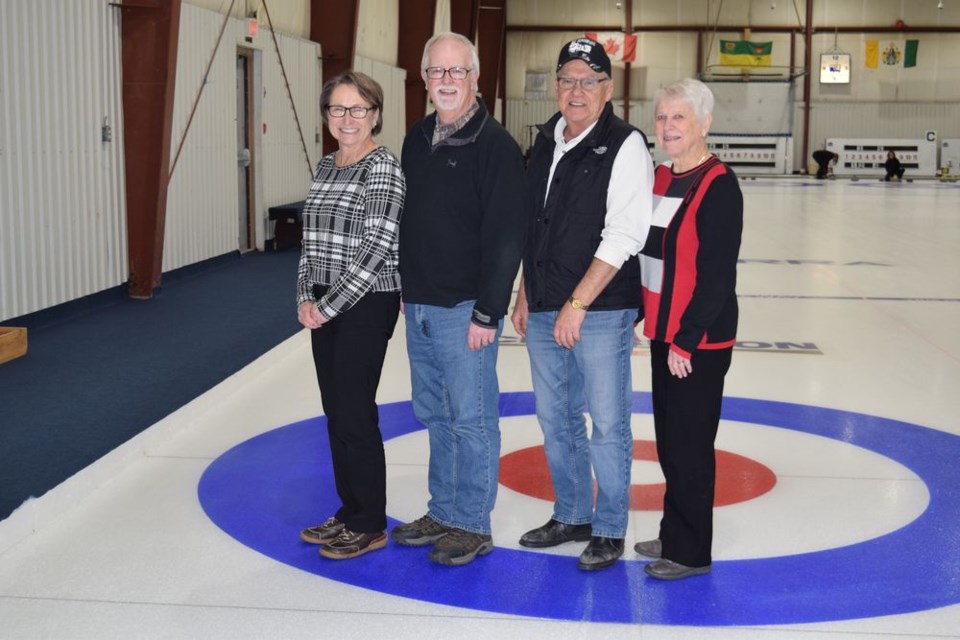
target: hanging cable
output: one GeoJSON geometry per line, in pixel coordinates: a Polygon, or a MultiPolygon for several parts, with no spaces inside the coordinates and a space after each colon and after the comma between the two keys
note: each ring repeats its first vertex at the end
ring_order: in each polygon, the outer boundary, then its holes
{"type": "Polygon", "coordinates": [[[313,168],[306,145],[293,96],[285,69],[266,0],[262,0],[262,4],[265,10],[272,38],[286,88],[288,97],[290,101],[305,158],[307,165],[308,174],[312,179],[313,173],[313,168]]]}
{"type": "MultiPolygon", "coordinates": [[[[702,67],[706,70],[709,58],[716,36],[720,14],[723,4],[723,0],[719,0],[719,2],[716,17],[713,21],[713,29],[707,46],[704,52],[705,59],[703,60],[702,67]]],[[[709,4],[708,6],[708,12],[709,10],[709,4]]],[[[709,19],[709,12],[708,17],[709,19]]]]}
{"type": "Polygon", "coordinates": [[[201,85],[194,100],[186,126],[178,144],[176,153],[168,175],[168,184],[172,178],[175,169],[186,138],[189,131],[201,97],[204,89],[206,87],[209,74],[219,47],[227,24],[230,18],[231,13],[236,0],[231,0],[231,4],[226,13],[213,51],[211,55],[204,73],[201,85]]]}

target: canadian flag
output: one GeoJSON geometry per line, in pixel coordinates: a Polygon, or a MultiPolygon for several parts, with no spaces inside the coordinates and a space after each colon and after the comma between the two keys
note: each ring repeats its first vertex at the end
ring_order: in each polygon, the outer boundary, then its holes
{"type": "Polygon", "coordinates": [[[621,66],[625,63],[631,63],[635,62],[636,54],[636,47],[637,39],[635,35],[627,34],[620,32],[596,32],[594,33],[584,33],[585,36],[601,44],[615,66],[621,66]]]}

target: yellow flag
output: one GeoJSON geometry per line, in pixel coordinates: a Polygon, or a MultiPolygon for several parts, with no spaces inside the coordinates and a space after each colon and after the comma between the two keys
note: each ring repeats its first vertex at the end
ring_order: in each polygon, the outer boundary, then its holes
{"type": "Polygon", "coordinates": [[[879,59],[879,42],[876,40],[865,40],[865,64],[866,68],[876,69],[878,67],[879,59]]]}

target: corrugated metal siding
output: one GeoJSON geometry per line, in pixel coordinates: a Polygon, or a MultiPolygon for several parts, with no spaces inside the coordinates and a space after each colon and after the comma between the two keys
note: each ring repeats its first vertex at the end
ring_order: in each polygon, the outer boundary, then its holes
{"type": "Polygon", "coordinates": [[[370,76],[380,84],[384,93],[383,129],[377,137],[379,142],[393,151],[399,159],[402,147],[402,143],[406,133],[405,126],[405,87],[406,71],[368,58],[357,56],[354,62],[354,69],[370,76]]]}
{"type": "MultiPolygon", "coordinates": [[[[319,135],[322,126],[319,117],[319,103],[321,78],[319,52],[315,43],[277,34],[277,39],[309,157],[305,157],[292,106],[272,41],[263,41],[263,122],[267,127],[267,133],[262,136],[263,154],[262,162],[263,178],[263,200],[266,207],[304,199],[309,188],[313,170],[320,157],[319,135]]],[[[269,38],[269,33],[262,30],[259,38],[269,38]]]]}
{"type": "Polygon", "coordinates": [[[5,0],[0,3],[0,34],[4,55],[0,56],[0,320],[13,318],[122,284],[127,278],[126,230],[120,78],[120,13],[105,0],[5,0]],[[112,141],[101,142],[101,128],[106,122],[112,130],[112,141]]]}
{"type": "MultiPolygon", "coordinates": [[[[239,231],[238,215],[236,58],[238,46],[262,50],[262,123],[254,123],[254,135],[259,137],[259,195],[258,223],[262,226],[257,235],[261,247],[269,206],[302,199],[309,185],[312,169],[320,154],[314,138],[319,126],[318,48],[315,43],[277,34],[277,39],[310,158],[308,165],[269,29],[262,28],[252,44],[245,41],[246,22],[229,18],[173,175],[168,194],[163,270],[167,271],[237,250],[239,231]]],[[[224,16],[184,3],[181,16],[171,154],[175,154],[215,46],[224,16]]]]}

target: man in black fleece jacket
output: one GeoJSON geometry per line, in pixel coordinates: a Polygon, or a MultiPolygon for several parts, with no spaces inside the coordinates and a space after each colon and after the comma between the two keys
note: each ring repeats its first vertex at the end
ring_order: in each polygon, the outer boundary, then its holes
{"type": "Polygon", "coordinates": [[[445,32],[432,37],[425,45],[421,75],[437,111],[414,124],[404,141],[401,163],[408,183],[400,234],[400,267],[405,315],[407,349],[411,368],[413,406],[416,417],[427,427],[430,445],[428,513],[414,522],[397,526],[390,534],[397,543],[410,546],[432,545],[430,560],[445,565],[463,565],[493,550],[490,519],[497,492],[500,448],[499,391],[496,370],[499,334],[508,307],[524,244],[526,224],[523,212],[524,167],[521,152],[512,137],[488,113],[482,101],[476,97],[479,62],[475,47],[465,37],[445,32]]]}

